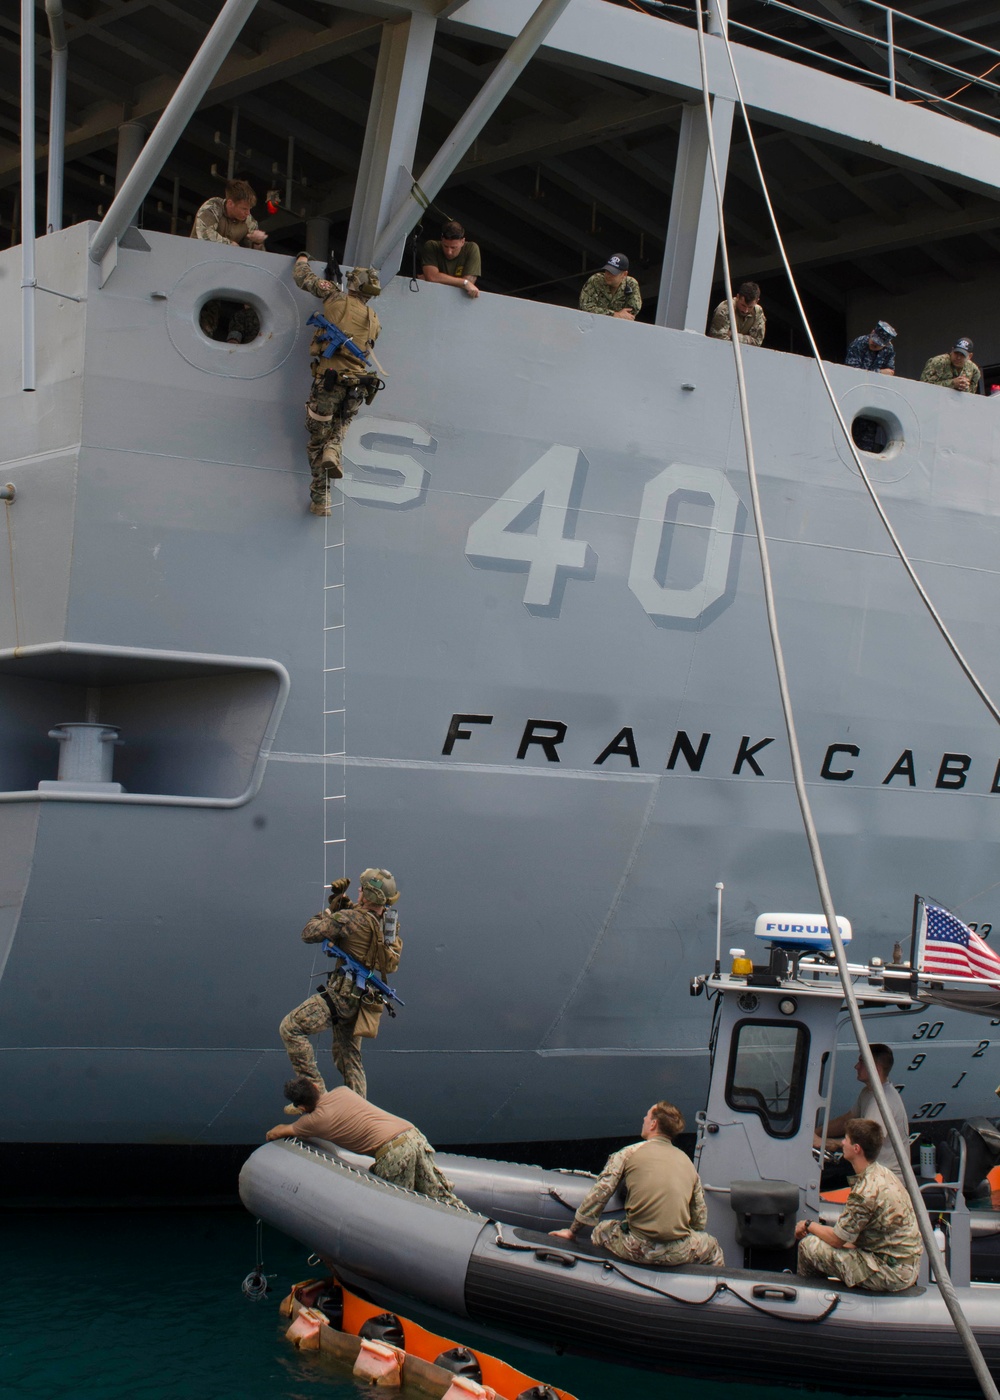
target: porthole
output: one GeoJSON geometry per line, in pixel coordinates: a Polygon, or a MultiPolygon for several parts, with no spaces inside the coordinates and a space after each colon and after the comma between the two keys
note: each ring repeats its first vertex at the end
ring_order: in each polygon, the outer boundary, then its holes
{"type": "Polygon", "coordinates": [[[874,482],[896,481],[906,476],[920,458],[922,437],[919,420],[904,394],[892,386],[891,378],[869,374],[863,384],[856,384],[838,397],[840,410],[850,435],[849,440],[836,418],[831,416],[830,428],[833,447],[841,462],[853,473],[858,474],[856,452],[866,472],[874,482]]]}
{"type": "Polygon", "coordinates": [[[893,456],[900,450],[903,440],[902,426],[897,416],[883,409],[875,409],[856,414],[851,423],[851,433],[855,446],[866,455],[885,457],[893,456]]]}
{"type": "Polygon", "coordinates": [[[301,329],[302,308],[296,303],[286,260],[281,257],[221,250],[218,256],[210,255],[184,272],[172,287],[162,295],[168,335],[176,352],[198,371],[230,378],[254,379],[273,372],[289,357],[301,329]],[[229,339],[234,329],[241,340],[229,339]]]}
{"type": "Polygon", "coordinates": [[[249,345],[261,335],[261,325],[260,312],[252,301],[239,301],[215,296],[206,300],[202,305],[198,314],[199,327],[206,337],[218,343],[232,345],[249,345]]]}

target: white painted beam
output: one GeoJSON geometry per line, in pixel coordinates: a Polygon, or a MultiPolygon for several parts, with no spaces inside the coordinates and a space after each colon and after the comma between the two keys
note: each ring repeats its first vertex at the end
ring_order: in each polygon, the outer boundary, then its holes
{"type": "MultiPolygon", "coordinates": [[[[946,173],[951,182],[995,197],[1000,189],[1000,138],[979,129],[783,58],[734,44],[734,55],[750,114],[775,125],[928,174],[946,173]]],[[[574,0],[548,35],[542,52],[547,59],[587,70],[592,67],[613,77],[692,101],[701,100],[696,33],[691,29],[598,0],[574,0]]],[[[467,0],[443,26],[487,42],[502,43],[522,26],[532,9],[532,0],[467,0]]],[[[733,101],[736,97],[722,39],[708,35],[707,46],[710,91],[733,101]]]]}

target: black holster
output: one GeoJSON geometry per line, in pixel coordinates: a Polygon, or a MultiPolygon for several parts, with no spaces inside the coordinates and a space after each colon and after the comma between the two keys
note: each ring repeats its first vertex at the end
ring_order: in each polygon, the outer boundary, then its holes
{"type": "Polygon", "coordinates": [[[341,1018],[334,1005],[328,984],[317,988],[317,992],[327,1005],[330,1012],[333,1024],[337,1024],[341,1018]]]}

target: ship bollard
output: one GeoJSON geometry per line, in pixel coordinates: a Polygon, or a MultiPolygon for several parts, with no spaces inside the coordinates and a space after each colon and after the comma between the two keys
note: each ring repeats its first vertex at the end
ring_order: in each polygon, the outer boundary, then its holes
{"type": "Polygon", "coordinates": [[[60,743],[58,773],[56,781],[44,780],[38,784],[39,791],[122,792],[122,786],[112,781],[114,748],[122,744],[119,727],[93,722],[67,722],[56,725],[48,735],[60,743]]]}

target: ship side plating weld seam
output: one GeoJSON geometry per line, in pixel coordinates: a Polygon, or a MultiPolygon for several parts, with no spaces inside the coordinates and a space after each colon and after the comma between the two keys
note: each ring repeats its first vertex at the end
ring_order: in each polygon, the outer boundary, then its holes
{"type": "Polygon", "coordinates": [[[197,1142],[199,1138],[211,1128],[217,1120],[225,1111],[242,1090],[255,1072],[267,1052],[263,1049],[246,1075],[210,1120],[205,1124],[196,1136],[195,1141],[197,1142]]]}
{"type": "Polygon", "coordinates": [[[423,759],[397,759],[352,755],[330,755],[272,751],[269,755],[269,761],[297,763],[341,763],[351,766],[454,773],[463,773],[575,778],[609,782],[626,782],[646,784],[659,782],[661,774],[595,772],[585,769],[563,768],[559,770],[499,764],[483,764],[465,763],[459,760],[423,759]]]}
{"type": "MultiPolygon", "coordinates": [[[[551,1038],[587,977],[593,965],[614,918],[631,874],[642,848],[657,801],[662,774],[653,775],[654,783],[630,851],[607,912],[595,936],[593,943],[561,1005],[541,1038],[542,1044],[551,1038]]],[[[527,1070],[492,1113],[478,1125],[477,1134],[483,1133],[503,1112],[521,1090],[529,1071],[527,1070]]]]}

